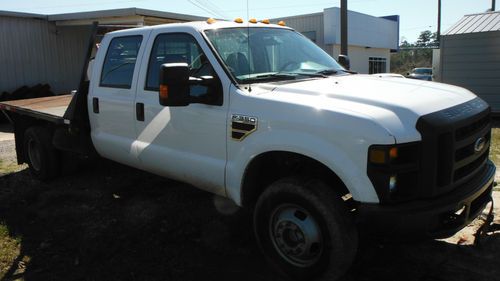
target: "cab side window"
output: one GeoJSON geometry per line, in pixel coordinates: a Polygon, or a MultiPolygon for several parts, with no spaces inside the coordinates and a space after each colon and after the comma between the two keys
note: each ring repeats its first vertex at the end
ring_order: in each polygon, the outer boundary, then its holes
{"type": "Polygon", "coordinates": [[[131,87],[134,71],[138,53],[142,42],[142,35],[135,36],[117,37],[112,40],[108,48],[102,70],[101,72],[100,85],[102,87],[123,88],[130,89],[131,87]]]}
{"type": "MultiPolygon", "coordinates": [[[[161,65],[167,63],[187,63],[190,68],[190,75],[194,77],[207,76],[214,75],[212,68],[201,48],[193,37],[190,34],[176,33],[170,34],[161,34],[156,37],[152,50],[149,61],[145,90],[157,91],[159,88],[159,73],[161,65]]],[[[197,96],[206,94],[206,87],[200,86],[191,87],[191,95],[197,96]]]]}

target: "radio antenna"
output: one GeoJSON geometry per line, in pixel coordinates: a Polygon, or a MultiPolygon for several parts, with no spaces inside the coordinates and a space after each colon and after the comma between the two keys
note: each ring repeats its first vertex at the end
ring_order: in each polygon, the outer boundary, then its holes
{"type": "MultiPolygon", "coordinates": [[[[247,18],[247,53],[248,59],[247,57],[248,67],[248,78],[250,82],[251,80],[250,81],[251,78],[250,57],[250,30],[249,23],[250,25],[249,10],[249,0],[247,0],[246,2],[247,18]]],[[[251,84],[252,83],[249,83],[248,90],[250,92],[252,91],[251,84]]]]}

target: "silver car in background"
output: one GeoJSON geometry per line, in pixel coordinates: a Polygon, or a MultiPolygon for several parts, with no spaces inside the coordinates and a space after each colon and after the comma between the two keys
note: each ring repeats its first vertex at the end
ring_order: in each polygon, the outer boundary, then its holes
{"type": "Polygon", "coordinates": [[[415,68],[409,73],[407,73],[407,78],[417,79],[422,80],[432,81],[432,68],[415,68]]]}

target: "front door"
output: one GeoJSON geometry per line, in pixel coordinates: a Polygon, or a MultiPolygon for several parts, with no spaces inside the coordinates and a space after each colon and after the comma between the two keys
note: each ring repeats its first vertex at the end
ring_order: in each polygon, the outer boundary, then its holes
{"type": "MultiPolygon", "coordinates": [[[[218,194],[226,194],[224,189],[226,154],[228,101],[226,92],[229,84],[224,75],[219,75],[222,70],[211,53],[200,35],[189,30],[184,30],[180,27],[178,32],[163,33],[157,30],[152,32],[150,42],[147,47],[145,57],[149,58],[148,66],[141,70],[135,103],[137,108],[144,113],[138,114],[136,123],[137,139],[134,146],[136,155],[144,169],[165,176],[177,179],[218,194]],[[190,66],[191,76],[196,77],[210,75],[222,80],[223,87],[215,93],[217,97],[217,102],[205,103],[197,103],[182,107],[166,107],[159,104],[159,72],[161,64],[185,62],[190,66]]],[[[191,95],[203,99],[209,90],[206,86],[191,86],[191,95]]]]}

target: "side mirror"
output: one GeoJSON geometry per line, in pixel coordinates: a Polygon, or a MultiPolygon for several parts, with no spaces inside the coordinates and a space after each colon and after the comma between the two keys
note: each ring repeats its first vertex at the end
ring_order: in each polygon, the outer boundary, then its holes
{"type": "Polygon", "coordinates": [[[339,55],[338,60],[338,61],[342,66],[348,70],[350,70],[350,60],[348,56],[346,55],[341,55],[343,54],[339,55]]]}
{"type": "Polygon", "coordinates": [[[189,67],[187,63],[167,63],[160,66],[160,76],[159,99],[159,103],[164,106],[185,106],[189,105],[190,101],[190,94],[189,79],[190,75],[189,71],[189,67]]]}

